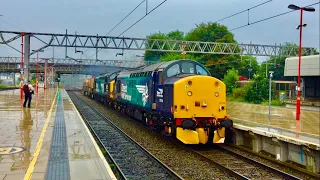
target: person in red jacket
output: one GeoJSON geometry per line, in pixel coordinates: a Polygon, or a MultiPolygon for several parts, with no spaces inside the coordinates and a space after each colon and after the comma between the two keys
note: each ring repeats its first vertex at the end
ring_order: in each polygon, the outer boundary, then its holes
{"type": "Polygon", "coordinates": [[[25,94],[25,98],[24,102],[23,107],[26,107],[27,100],[28,102],[28,108],[32,108],[31,107],[32,94],[34,94],[34,89],[32,85],[30,83],[30,79],[27,84],[26,82],[23,87],[23,90],[25,94]]]}

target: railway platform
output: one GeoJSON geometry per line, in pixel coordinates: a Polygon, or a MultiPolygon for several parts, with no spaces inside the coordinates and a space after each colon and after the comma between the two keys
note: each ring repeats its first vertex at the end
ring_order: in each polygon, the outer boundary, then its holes
{"type": "Polygon", "coordinates": [[[53,88],[48,90],[39,89],[39,93],[33,96],[32,101],[31,108],[23,108],[23,100],[20,100],[20,90],[0,91],[0,180],[32,179],[36,180],[45,179],[116,179],[110,167],[72,102],[65,91],[53,88]]]}
{"type": "Polygon", "coordinates": [[[269,117],[269,106],[251,104],[239,102],[228,102],[227,111],[234,123],[236,137],[235,144],[242,146],[246,146],[256,152],[265,152],[273,156],[275,159],[286,162],[292,162],[297,163],[303,166],[308,170],[315,173],[320,173],[320,112],[315,110],[309,110],[301,109],[301,116],[299,122],[295,118],[295,109],[282,107],[271,106],[270,115],[270,120],[269,117]]]}

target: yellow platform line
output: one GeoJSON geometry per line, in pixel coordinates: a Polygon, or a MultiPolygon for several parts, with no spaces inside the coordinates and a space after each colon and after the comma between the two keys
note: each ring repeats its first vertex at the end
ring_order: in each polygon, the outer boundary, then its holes
{"type": "Polygon", "coordinates": [[[24,180],[30,180],[32,176],[32,174],[34,170],[35,165],[39,156],[43,141],[43,140],[45,136],[46,131],[49,124],[49,122],[55,101],[58,93],[58,88],[54,99],[54,100],[52,104],[47,117],[46,120],[44,127],[42,130],[40,137],[37,143],[36,150],[33,155],[33,157],[31,161],[24,177],[24,180]]]}

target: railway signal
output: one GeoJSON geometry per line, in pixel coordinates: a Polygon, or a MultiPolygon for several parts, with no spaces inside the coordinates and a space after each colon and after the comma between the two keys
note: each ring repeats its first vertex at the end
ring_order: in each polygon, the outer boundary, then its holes
{"type": "Polygon", "coordinates": [[[58,73],[58,77],[56,78],[56,82],[60,82],[60,73],[58,73]]]}

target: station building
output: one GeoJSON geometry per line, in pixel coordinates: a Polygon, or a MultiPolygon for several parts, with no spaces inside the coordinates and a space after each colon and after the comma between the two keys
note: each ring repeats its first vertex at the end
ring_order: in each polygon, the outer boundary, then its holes
{"type": "MultiPolygon", "coordinates": [[[[320,55],[313,55],[309,56],[302,56],[301,59],[301,69],[300,73],[301,81],[300,80],[301,86],[301,92],[302,104],[306,103],[306,105],[309,104],[315,106],[320,106],[320,55]]],[[[298,73],[298,63],[299,57],[290,57],[285,60],[284,76],[293,77],[295,77],[297,83],[298,73]]],[[[298,94],[295,90],[294,95],[298,94]]],[[[293,100],[292,103],[296,103],[293,100]]],[[[296,85],[296,89],[297,91],[297,87],[296,85]]]]}

